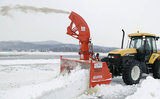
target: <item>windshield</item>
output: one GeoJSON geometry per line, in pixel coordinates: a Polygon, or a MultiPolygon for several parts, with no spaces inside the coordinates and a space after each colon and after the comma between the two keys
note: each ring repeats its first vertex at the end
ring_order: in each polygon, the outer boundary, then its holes
{"type": "Polygon", "coordinates": [[[151,37],[147,37],[146,40],[146,45],[145,49],[148,51],[158,52],[157,51],[156,41],[155,38],[151,37]]]}
{"type": "Polygon", "coordinates": [[[131,40],[129,48],[133,48],[140,49],[143,47],[144,42],[142,38],[143,37],[133,37],[135,38],[131,38],[131,40]]]}

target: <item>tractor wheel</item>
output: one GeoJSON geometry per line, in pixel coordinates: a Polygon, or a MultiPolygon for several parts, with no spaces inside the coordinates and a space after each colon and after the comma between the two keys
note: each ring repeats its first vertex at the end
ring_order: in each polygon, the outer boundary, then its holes
{"type": "Polygon", "coordinates": [[[153,77],[157,79],[160,79],[160,59],[157,59],[154,64],[153,67],[153,77]]]}
{"type": "Polygon", "coordinates": [[[140,67],[140,63],[138,61],[134,60],[130,61],[129,61],[125,63],[123,68],[122,75],[123,81],[128,85],[136,84],[139,83],[139,82],[141,78],[142,72],[140,67]]]}

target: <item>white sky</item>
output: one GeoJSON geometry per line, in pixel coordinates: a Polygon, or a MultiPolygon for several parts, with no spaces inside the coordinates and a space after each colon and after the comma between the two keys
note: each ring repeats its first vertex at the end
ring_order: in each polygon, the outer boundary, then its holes
{"type": "MultiPolygon", "coordinates": [[[[138,30],[141,32],[153,33],[160,36],[160,0],[0,0],[0,6],[9,5],[15,5],[17,4],[22,5],[26,5],[38,7],[45,7],[64,10],[69,11],[73,11],[81,15],[85,20],[88,24],[91,32],[92,42],[96,45],[106,46],[113,47],[120,47],[121,43],[122,33],[121,29],[123,28],[127,34],[134,33],[138,30]]],[[[33,13],[26,14],[22,12],[17,12],[13,11],[9,13],[11,13],[14,17],[2,16],[0,14],[0,41],[16,40],[29,41],[37,41],[54,40],[59,41],[65,43],[71,43],[78,44],[78,40],[75,39],[65,34],[67,26],[70,24],[70,20],[68,19],[68,15],[53,13],[51,14],[33,13]]],[[[126,40],[128,39],[126,34],[126,40]]]]}

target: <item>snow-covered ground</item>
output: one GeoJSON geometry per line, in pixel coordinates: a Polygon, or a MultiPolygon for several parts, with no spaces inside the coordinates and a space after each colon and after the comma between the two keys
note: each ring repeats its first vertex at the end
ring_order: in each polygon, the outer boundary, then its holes
{"type": "MultiPolygon", "coordinates": [[[[16,52],[0,52],[0,55],[61,55],[59,56],[66,55],[78,55],[78,53],[76,52],[18,52],[14,51],[16,52]]],[[[100,55],[105,56],[103,55],[107,55],[107,53],[100,53],[100,55]]]]}
{"type": "Polygon", "coordinates": [[[17,53],[19,52],[13,53],[1,52],[0,55],[4,55],[2,56],[6,58],[0,60],[0,99],[126,99],[160,99],[160,80],[155,79],[151,76],[147,76],[146,79],[144,77],[141,81],[140,84],[134,85],[125,85],[123,82],[121,77],[113,78],[113,80],[110,85],[105,85],[97,86],[94,88],[89,89],[88,87],[89,75],[89,71],[78,68],[77,69],[72,71],[70,74],[62,75],[59,74],[60,70],[60,60],[55,57],[56,58],[50,58],[50,54],[51,56],[58,55],[76,55],[76,53],[39,53],[41,52],[33,53],[26,52],[22,53],[17,53]],[[34,59],[21,59],[21,54],[29,55],[34,57],[35,53],[37,55],[42,55],[45,56],[40,58],[34,59]],[[8,57],[14,57],[12,56],[16,57],[15,59],[11,59],[8,57]],[[45,57],[46,54],[48,58],[45,57]]]}

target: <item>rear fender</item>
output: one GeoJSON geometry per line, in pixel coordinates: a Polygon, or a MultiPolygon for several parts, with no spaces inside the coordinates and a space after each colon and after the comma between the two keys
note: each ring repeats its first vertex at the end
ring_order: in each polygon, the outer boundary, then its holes
{"type": "Polygon", "coordinates": [[[150,56],[149,63],[151,64],[155,64],[153,63],[157,60],[156,59],[160,57],[160,54],[156,53],[152,53],[151,58],[150,56]]]}

